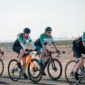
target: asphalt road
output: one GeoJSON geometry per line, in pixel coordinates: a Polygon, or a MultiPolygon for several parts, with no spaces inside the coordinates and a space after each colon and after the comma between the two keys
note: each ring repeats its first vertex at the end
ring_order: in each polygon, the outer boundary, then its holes
{"type": "MultiPolygon", "coordinates": [[[[62,77],[58,80],[55,81],[48,77],[49,76],[45,77],[42,77],[41,81],[37,83],[33,83],[29,78],[27,79],[22,78],[24,77],[19,78],[21,79],[16,82],[12,81],[9,77],[8,75],[2,75],[0,78],[0,85],[70,85],[66,80],[64,77],[62,77]]],[[[85,83],[80,83],[82,84],[78,84],[81,85],[85,85],[85,83]]]]}

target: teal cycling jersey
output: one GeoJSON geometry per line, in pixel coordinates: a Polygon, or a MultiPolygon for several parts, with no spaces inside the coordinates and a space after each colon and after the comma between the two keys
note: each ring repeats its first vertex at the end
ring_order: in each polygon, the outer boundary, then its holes
{"type": "Polygon", "coordinates": [[[16,41],[15,41],[14,45],[18,46],[22,46],[23,49],[26,50],[26,48],[24,44],[25,44],[27,40],[28,40],[33,48],[36,49],[36,48],[32,41],[29,34],[28,37],[26,37],[23,41],[23,34],[19,34],[16,41]]]}
{"type": "Polygon", "coordinates": [[[32,41],[29,34],[28,37],[26,37],[23,41],[23,34],[19,34],[18,37],[18,39],[20,43],[24,43],[25,44],[27,40],[30,42],[32,41]]]}
{"type": "Polygon", "coordinates": [[[84,48],[83,44],[82,43],[84,40],[85,42],[85,32],[82,33],[84,34],[82,34],[76,38],[73,42],[73,46],[74,45],[79,48],[84,48]]]}
{"type": "Polygon", "coordinates": [[[42,44],[48,45],[46,44],[49,42],[55,43],[54,42],[54,40],[51,34],[51,36],[46,36],[46,34],[44,33],[40,35],[39,39],[35,41],[35,45],[41,46],[42,48],[42,44]]]}
{"type": "Polygon", "coordinates": [[[82,39],[82,41],[85,41],[85,32],[83,32],[82,39]]]}

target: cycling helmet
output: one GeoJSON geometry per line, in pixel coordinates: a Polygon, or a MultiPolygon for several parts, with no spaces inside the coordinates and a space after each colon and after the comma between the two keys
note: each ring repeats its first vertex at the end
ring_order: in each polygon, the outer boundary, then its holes
{"type": "Polygon", "coordinates": [[[52,31],[52,28],[50,27],[46,27],[45,31],[52,31]]]}
{"type": "Polygon", "coordinates": [[[23,30],[23,32],[28,34],[32,31],[28,28],[26,28],[23,30]]]}

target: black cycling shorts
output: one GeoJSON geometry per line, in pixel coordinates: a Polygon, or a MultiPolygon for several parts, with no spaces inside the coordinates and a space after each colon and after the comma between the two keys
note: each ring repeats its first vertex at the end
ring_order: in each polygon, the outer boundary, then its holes
{"type": "Polygon", "coordinates": [[[19,51],[23,48],[20,46],[13,45],[13,51],[19,53],[21,52],[19,51]]]}
{"type": "Polygon", "coordinates": [[[85,48],[79,48],[74,45],[73,45],[72,49],[76,56],[78,58],[82,56],[82,53],[85,54],[85,48]]]}

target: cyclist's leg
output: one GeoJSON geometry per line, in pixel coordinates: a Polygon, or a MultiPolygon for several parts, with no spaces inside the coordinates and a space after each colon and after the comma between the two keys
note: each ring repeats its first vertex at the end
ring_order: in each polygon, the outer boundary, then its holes
{"type": "MultiPolygon", "coordinates": [[[[25,53],[24,48],[23,50],[21,46],[17,47],[19,46],[14,46],[13,49],[15,52],[19,53],[19,57],[18,62],[20,62],[22,57],[23,57],[24,53],[25,53]]],[[[26,58],[25,58],[21,61],[23,62],[22,65],[23,66],[24,66],[26,62],[26,58]]]]}
{"type": "MultiPolygon", "coordinates": [[[[41,53],[43,49],[43,48],[37,45],[35,45],[36,47],[40,52],[41,53]]],[[[40,56],[39,62],[42,62],[42,58],[40,56]]]]}
{"type": "MultiPolygon", "coordinates": [[[[25,52],[22,48],[23,47],[18,46],[20,47],[16,46],[13,46],[13,51],[18,52],[16,53],[20,53],[18,63],[17,64],[20,69],[22,68],[20,64],[20,61],[23,56],[25,52]]],[[[23,67],[26,62],[26,58],[25,58],[21,61],[24,63],[22,65],[23,67]]],[[[24,75],[23,75],[26,80],[28,78],[25,72],[24,75]]]]}
{"type": "MultiPolygon", "coordinates": [[[[25,67],[26,62],[26,58],[25,58],[21,61],[23,62],[22,66],[25,67]]],[[[26,74],[27,73],[25,71],[23,75],[26,80],[28,77],[26,74]]]]}
{"type": "Polygon", "coordinates": [[[79,69],[83,63],[84,61],[84,60],[81,54],[81,52],[82,54],[81,49],[78,48],[73,45],[72,50],[73,48],[73,51],[75,54],[78,59],[79,57],[79,63],[77,65],[77,69],[79,69]]]}
{"type": "MultiPolygon", "coordinates": [[[[22,48],[20,51],[20,56],[19,54],[20,61],[23,56],[25,52],[22,48]]],[[[26,58],[25,58],[21,61],[23,62],[22,66],[24,67],[26,63],[26,58]]],[[[25,71],[23,75],[25,80],[26,79],[29,77],[25,74],[27,73],[25,71]]]]}
{"type": "MultiPolygon", "coordinates": [[[[36,47],[40,52],[41,53],[43,49],[44,48],[37,45],[35,45],[36,47]]],[[[46,52],[43,57],[40,56],[40,58],[39,62],[43,62],[42,58],[45,56],[46,56],[46,52]]]]}
{"type": "Polygon", "coordinates": [[[26,58],[25,58],[21,61],[23,62],[22,66],[25,66],[26,62],[26,58]]]}
{"type": "Polygon", "coordinates": [[[20,53],[18,61],[18,64],[17,64],[19,68],[21,68],[20,61],[24,54],[25,53],[23,49],[21,48],[23,47],[13,45],[13,51],[17,52],[15,53],[20,53]]]}
{"type": "Polygon", "coordinates": [[[79,63],[77,65],[77,69],[79,69],[84,62],[84,60],[82,56],[80,56],[79,59],[79,63]]]}
{"type": "MultiPolygon", "coordinates": [[[[41,53],[43,49],[43,48],[37,45],[36,46],[36,47],[40,52],[41,53]]],[[[42,65],[43,61],[41,57],[40,56],[39,63],[40,61],[40,66],[43,67],[43,63],[42,65]]],[[[43,75],[46,76],[46,74],[44,70],[43,71],[43,75]]],[[[46,55],[46,54],[45,53],[45,55],[46,55]]]]}
{"type": "MultiPolygon", "coordinates": [[[[39,49],[40,53],[42,52],[43,48],[37,45],[36,44],[36,48],[39,49]]],[[[43,62],[41,55],[40,54],[40,58],[39,61],[42,68],[43,66],[42,62],[43,62]]]]}
{"type": "Polygon", "coordinates": [[[23,57],[24,53],[25,53],[24,49],[20,49],[19,59],[18,62],[20,62],[22,57],[23,57]]]}
{"type": "Polygon", "coordinates": [[[80,49],[73,45],[72,49],[75,54],[78,59],[79,57],[79,63],[77,65],[75,74],[75,78],[78,80],[79,79],[78,76],[78,71],[82,64],[83,64],[84,60],[81,54],[81,53],[80,49]]]}

